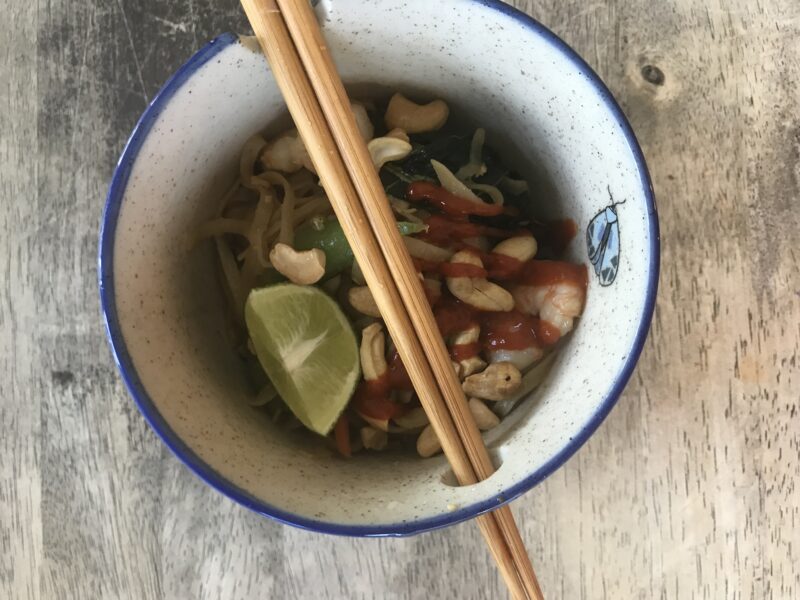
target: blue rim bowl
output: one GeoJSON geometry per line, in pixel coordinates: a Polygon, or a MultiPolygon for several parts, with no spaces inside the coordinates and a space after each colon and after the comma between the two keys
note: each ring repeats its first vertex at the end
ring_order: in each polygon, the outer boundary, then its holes
{"type": "Polygon", "coordinates": [[[650,246],[650,263],[645,304],[633,346],[610,392],[584,427],[564,448],[541,467],[494,498],[426,519],[386,525],[352,525],[309,519],[265,503],[232,483],[215,471],[184,443],[162,417],[140,380],[127,349],[118,318],[115,299],[113,263],[116,225],[132,166],[144,141],[157,118],[173,96],[196,71],[230,45],[238,42],[238,36],[229,33],[223,34],[208,43],[195,54],[167,81],[139,119],[126,145],[113,174],[102,221],[99,249],[99,290],[107,335],[116,364],[129,391],[147,421],[173,453],[193,472],[213,488],[251,510],[285,524],[317,532],[337,535],[374,537],[411,535],[452,525],[497,508],[532,488],[558,468],[582,446],[610,412],[628,382],[644,346],[654,310],[658,283],[660,253],[658,217],[652,185],[643,154],[629,123],[609,90],[587,63],[559,37],[531,17],[497,0],[472,0],[519,21],[535,35],[545,39],[563,54],[594,86],[622,131],[635,159],[648,208],[650,246]]]}

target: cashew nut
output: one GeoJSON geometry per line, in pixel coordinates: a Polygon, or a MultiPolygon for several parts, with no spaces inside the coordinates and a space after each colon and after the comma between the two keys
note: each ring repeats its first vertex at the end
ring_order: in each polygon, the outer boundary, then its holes
{"type": "Polygon", "coordinates": [[[404,429],[419,429],[428,425],[429,421],[426,412],[420,407],[415,407],[405,414],[394,418],[393,421],[400,427],[404,429]]]}
{"type": "Polygon", "coordinates": [[[389,424],[389,419],[377,419],[364,414],[358,411],[359,416],[368,423],[372,427],[382,431],[388,432],[389,424]]]}
{"type": "Polygon", "coordinates": [[[366,281],[363,272],[360,267],[360,266],[356,260],[354,260],[351,269],[351,278],[353,282],[360,286],[366,285],[366,281]]]}
{"type": "Polygon", "coordinates": [[[410,142],[410,138],[404,130],[400,128],[394,128],[386,134],[386,137],[396,138],[402,140],[406,142],[410,142]]]}
{"type": "Polygon", "coordinates": [[[295,284],[304,285],[310,285],[320,280],[325,273],[326,257],[322,250],[316,248],[304,251],[297,251],[289,245],[277,242],[270,252],[269,257],[272,266],[279,272],[295,284]]]}
{"type": "Polygon", "coordinates": [[[412,147],[409,142],[393,137],[380,137],[372,140],[367,145],[373,164],[378,171],[382,168],[385,163],[402,159],[410,154],[412,147]]]}
{"type": "Polygon", "coordinates": [[[386,432],[369,426],[360,429],[360,435],[364,448],[368,449],[379,450],[385,449],[388,443],[388,436],[386,432]]]}
{"type": "Polygon", "coordinates": [[[461,374],[461,365],[460,363],[455,361],[451,361],[452,366],[454,371],[456,375],[460,380],[462,379],[461,374]]]}
{"type": "Polygon", "coordinates": [[[418,438],[416,446],[419,455],[424,458],[430,457],[437,453],[441,450],[441,445],[431,425],[427,425],[418,438]]]}
{"type": "Polygon", "coordinates": [[[379,379],[388,369],[385,357],[385,340],[380,323],[374,323],[363,329],[360,350],[360,357],[363,376],[366,381],[373,381],[379,379]]]}
{"type": "MultiPolygon", "coordinates": [[[[459,361],[460,368],[459,377],[463,379],[475,373],[483,370],[488,365],[480,356],[476,355],[459,361]]],[[[473,344],[479,341],[480,329],[479,325],[474,325],[458,333],[454,336],[451,342],[452,346],[468,344],[473,344]]]]}
{"type": "Polygon", "coordinates": [[[277,170],[287,173],[293,173],[304,167],[313,172],[315,171],[310,158],[297,130],[292,130],[275,139],[267,145],[260,158],[266,169],[277,170]]]}
{"type": "MultiPolygon", "coordinates": [[[[283,134],[268,144],[262,153],[260,159],[263,164],[267,169],[281,171],[287,173],[293,173],[304,167],[310,171],[316,173],[314,166],[297,130],[295,129],[283,134]]],[[[351,108],[360,133],[365,141],[369,141],[373,137],[374,128],[363,105],[356,103],[351,103],[351,108]]]]}
{"type": "Polygon", "coordinates": [[[476,342],[479,340],[480,332],[480,327],[476,324],[455,334],[452,339],[452,344],[455,345],[471,344],[476,342]]]}
{"type": "MultiPolygon", "coordinates": [[[[510,311],[514,308],[514,300],[512,295],[506,290],[500,286],[491,282],[484,278],[474,277],[448,277],[446,280],[448,288],[453,295],[464,302],[480,310],[505,312],[510,311]]],[[[483,267],[482,261],[474,253],[467,250],[458,251],[450,260],[451,263],[464,263],[483,267]]]]}
{"type": "Polygon", "coordinates": [[[461,380],[475,373],[482,371],[488,364],[478,356],[474,356],[460,361],[461,371],[459,376],[461,380]]]}
{"type": "Polygon", "coordinates": [[[499,417],[486,406],[480,399],[474,398],[469,398],[468,405],[477,426],[482,431],[488,430],[498,425],[500,421],[499,417]]]}
{"type": "Polygon", "coordinates": [[[390,100],[385,115],[385,121],[389,130],[400,128],[411,134],[427,132],[440,129],[445,123],[449,115],[449,108],[443,100],[436,100],[424,105],[417,104],[409,100],[397,92],[390,100]]]}
{"type": "Polygon", "coordinates": [[[373,136],[374,132],[374,128],[366,109],[361,103],[351,102],[351,109],[355,118],[356,123],[360,133],[365,142],[368,142],[373,136]]]}
{"type": "Polygon", "coordinates": [[[532,259],[536,255],[538,248],[537,240],[532,236],[519,236],[506,239],[497,244],[491,252],[516,259],[522,262],[526,262],[532,259]]]}
{"type": "Polygon", "coordinates": [[[373,296],[372,293],[367,286],[352,287],[348,292],[348,299],[350,303],[355,309],[363,314],[380,319],[381,315],[373,296]]]}
{"type": "Polygon", "coordinates": [[[521,373],[514,365],[508,362],[498,362],[490,365],[481,373],[471,375],[465,379],[462,385],[465,394],[482,399],[494,401],[500,401],[506,399],[512,395],[520,388],[522,381],[521,373]]]}

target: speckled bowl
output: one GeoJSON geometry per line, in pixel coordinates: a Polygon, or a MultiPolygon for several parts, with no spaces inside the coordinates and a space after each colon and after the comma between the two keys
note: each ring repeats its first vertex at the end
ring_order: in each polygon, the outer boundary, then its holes
{"type": "Polygon", "coordinates": [[[248,135],[286,118],[283,102],[262,56],[248,42],[226,33],[202,48],[165,86],[138,123],[114,173],[104,218],[100,254],[101,295],[110,341],[123,378],[146,419],[180,459],[209,484],[248,508],[286,523],[323,532],[351,535],[406,535],[452,524],[496,507],[523,493],[556,469],[586,441],[615,403],[632,371],[645,340],[655,301],[659,257],[657,218],[651,186],[641,152],[629,126],[607,89],[581,58],[543,26],[499,2],[452,0],[363,2],[359,0],[332,0],[319,6],[327,39],[345,81],[435,94],[488,129],[489,142],[528,177],[544,210],[577,220],[581,233],[571,246],[570,258],[590,265],[589,299],[583,316],[544,384],[486,438],[501,468],[489,480],[464,488],[450,486],[444,457],[422,460],[410,455],[366,455],[347,461],[313,448],[306,435],[280,430],[247,404],[251,393],[236,357],[223,341],[223,310],[210,247],[186,251],[184,236],[213,214],[217,200],[234,179],[239,151],[248,135]]]}

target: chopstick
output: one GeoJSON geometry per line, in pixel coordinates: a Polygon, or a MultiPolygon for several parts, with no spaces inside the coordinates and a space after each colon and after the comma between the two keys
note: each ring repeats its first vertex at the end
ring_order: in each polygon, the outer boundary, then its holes
{"type": "MultiPolygon", "coordinates": [[[[462,485],[473,484],[494,472],[490,459],[470,412],[414,268],[396,229],[395,221],[363,141],[358,133],[344,89],[327,52],[313,12],[306,1],[242,0],[242,4],[283,93],[290,111],[382,314],[386,325],[457,478],[462,485]]],[[[508,506],[478,517],[478,524],[514,598],[541,598],[541,592],[508,506]]]]}
{"type": "MultiPolygon", "coordinates": [[[[395,224],[395,220],[384,190],[356,124],[347,94],[332,59],[310,4],[301,0],[276,0],[279,7],[341,153],[399,290],[409,313],[415,317],[411,320],[437,376],[447,406],[479,480],[487,479],[495,470],[465,398],[460,382],[452,368],[450,358],[414,266],[395,224]]],[[[542,596],[531,563],[509,508],[504,507],[496,511],[496,518],[526,586],[534,598],[542,596]]]]}

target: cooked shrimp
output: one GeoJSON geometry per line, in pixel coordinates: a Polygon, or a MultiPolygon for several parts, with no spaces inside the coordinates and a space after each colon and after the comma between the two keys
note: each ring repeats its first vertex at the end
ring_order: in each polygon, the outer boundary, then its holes
{"type": "Polygon", "coordinates": [[[516,309],[531,315],[538,315],[541,320],[548,323],[557,329],[562,337],[572,330],[575,318],[579,316],[582,312],[586,296],[585,288],[578,283],[568,280],[544,285],[517,285],[512,290],[516,309]]]}
{"type": "Polygon", "coordinates": [[[506,362],[510,362],[521,371],[525,370],[543,357],[544,353],[543,349],[537,346],[532,346],[522,349],[506,349],[502,348],[488,351],[486,352],[489,363],[506,362]]]}

